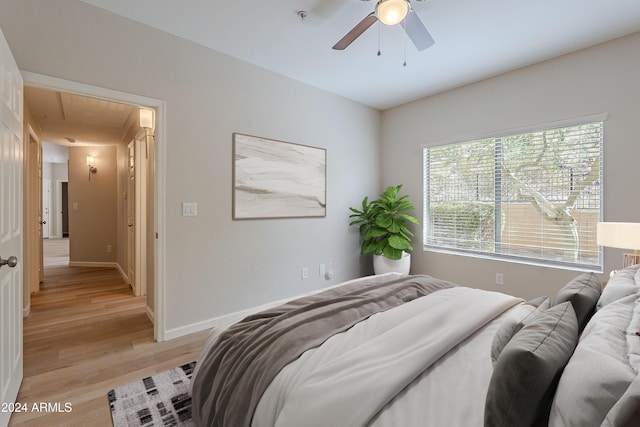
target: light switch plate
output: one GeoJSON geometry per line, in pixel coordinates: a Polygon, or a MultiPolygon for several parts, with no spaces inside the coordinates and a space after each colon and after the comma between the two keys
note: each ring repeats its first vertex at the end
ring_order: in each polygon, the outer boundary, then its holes
{"type": "Polygon", "coordinates": [[[197,203],[195,202],[183,202],[182,205],[182,216],[197,216],[197,203]]]}

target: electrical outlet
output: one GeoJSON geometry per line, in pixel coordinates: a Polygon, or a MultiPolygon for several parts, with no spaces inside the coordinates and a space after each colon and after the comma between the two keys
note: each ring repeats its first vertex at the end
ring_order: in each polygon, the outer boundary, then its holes
{"type": "Polygon", "coordinates": [[[326,271],[326,269],[325,264],[320,264],[319,267],[319,271],[318,269],[319,276],[324,276],[326,271]]]}
{"type": "Polygon", "coordinates": [[[328,266],[328,270],[327,268],[324,276],[326,280],[330,280],[333,279],[334,275],[333,269],[333,264],[331,261],[328,266]]]}
{"type": "Polygon", "coordinates": [[[500,285],[500,286],[504,285],[504,278],[503,273],[496,273],[495,280],[496,285],[500,285]]]}
{"type": "Polygon", "coordinates": [[[112,245],[107,245],[106,247],[106,251],[107,253],[111,253],[112,251],[112,245]]]}
{"type": "Polygon", "coordinates": [[[308,268],[304,267],[301,270],[301,278],[304,279],[308,279],[309,275],[308,268]]]}

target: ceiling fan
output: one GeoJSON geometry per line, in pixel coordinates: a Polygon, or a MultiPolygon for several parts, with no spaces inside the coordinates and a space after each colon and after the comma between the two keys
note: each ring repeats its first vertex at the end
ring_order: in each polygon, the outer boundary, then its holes
{"type": "Polygon", "coordinates": [[[395,25],[400,23],[404,20],[403,28],[417,49],[421,51],[436,43],[410,4],[409,0],[379,0],[376,4],[374,12],[372,12],[363,19],[331,48],[335,50],[343,50],[347,47],[361,35],[378,20],[385,25],[395,25]]]}

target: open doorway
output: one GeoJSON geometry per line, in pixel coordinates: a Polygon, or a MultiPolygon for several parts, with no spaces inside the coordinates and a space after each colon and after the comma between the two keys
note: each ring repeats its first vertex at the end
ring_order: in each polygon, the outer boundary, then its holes
{"type": "MultiPolygon", "coordinates": [[[[125,144],[139,133],[137,106],[44,89],[25,86],[25,101],[37,128],[42,130],[42,166],[39,172],[42,184],[41,216],[42,236],[44,240],[63,238],[63,215],[68,218],[69,254],[69,265],[79,267],[115,267],[122,271],[125,280],[133,286],[133,278],[127,276],[127,270],[125,238],[127,219],[125,219],[128,194],[127,184],[129,179],[128,169],[123,158],[126,154],[125,144]],[[66,209],[63,205],[62,188],[66,181],[66,209]],[[52,189],[51,183],[59,181],[60,185],[52,189]],[[57,215],[51,214],[54,209],[57,215]]],[[[135,217],[136,229],[145,230],[144,224],[146,217],[141,218],[135,217]]],[[[135,176],[141,181],[145,181],[147,176],[135,176]]],[[[135,157],[140,158],[139,150],[135,150],[135,157]]],[[[134,204],[146,206],[146,201],[134,204]]],[[[142,243],[146,242],[146,236],[141,236],[142,243]]],[[[139,197],[133,192],[132,198],[139,197]]]]}
{"type": "MultiPolygon", "coordinates": [[[[128,141],[137,141],[138,148],[133,155],[137,164],[155,161],[153,140],[140,140],[141,129],[138,124],[140,106],[35,86],[26,83],[25,88],[25,103],[30,113],[26,118],[38,132],[43,146],[41,169],[38,173],[41,183],[41,206],[49,208],[46,223],[49,232],[34,243],[43,247],[45,268],[62,266],[83,267],[112,267],[118,270],[127,282],[134,286],[134,277],[128,277],[128,259],[133,258],[139,272],[155,265],[145,254],[149,241],[153,246],[153,237],[147,234],[147,221],[153,223],[154,215],[134,215],[135,227],[146,234],[138,234],[134,253],[129,257],[127,239],[129,221],[127,216],[129,165],[127,156],[131,155],[127,147],[128,141]],[[50,158],[49,148],[68,152],[62,161],[50,158]],[[144,158],[141,150],[143,142],[147,151],[144,158]]],[[[154,181],[154,167],[142,167],[135,179],[141,182],[154,181]]],[[[144,192],[131,196],[145,198],[136,201],[135,206],[155,206],[150,194],[144,192]]],[[[153,291],[146,310],[153,323],[155,319],[153,291]]],[[[155,288],[152,283],[134,290],[137,295],[142,295],[138,289],[155,288]]],[[[43,212],[42,227],[45,221],[43,212]]]]}
{"type": "MultiPolygon", "coordinates": [[[[148,132],[149,136],[146,140],[146,159],[149,166],[147,179],[149,196],[148,207],[146,240],[147,244],[147,315],[153,320],[155,341],[164,341],[167,335],[165,320],[166,299],[165,295],[166,277],[165,267],[166,259],[166,225],[165,170],[166,146],[165,142],[166,101],[113,90],[29,72],[22,71],[25,86],[47,89],[135,106],[143,106],[153,111],[153,126],[148,132]]],[[[70,217],[70,238],[73,243],[73,222],[70,217]]],[[[73,201],[69,199],[70,213],[73,208],[73,201]]],[[[28,301],[28,294],[24,301],[28,301]]]]}
{"type": "MultiPolygon", "coordinates": [[[[48,269],[54,268],[65,267],[69,265],[69,252],[68,225],[63,225],[63,214],[67,212],[68,186],[68,168],[69,148],[63,145],[52,143],[45,140],[41,142],[42,152],[41,156],[42,160],[38,173],[42,181],[42,233],[43,243],[42,247],[43,269],[41,281],[45,279],[48,269]]],[[[36,103],[33,108],[39,118],[52,113],[45,111],[38,105],[40,99],[31,95],[30,100],[32,104],[36,103]]],[[[41,123],[34,119],[39,127],[41,123]]]]}

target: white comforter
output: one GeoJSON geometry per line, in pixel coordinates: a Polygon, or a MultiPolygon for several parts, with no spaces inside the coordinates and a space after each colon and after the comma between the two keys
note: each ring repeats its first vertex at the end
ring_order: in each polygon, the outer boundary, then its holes
{"type": "Polygon", "coordinates": [[[380,426],[466,426],[483,424],[485,394],[491,373],[490,345],[495,329],[481,330],[498,316],[521,300],[503,294],[462,287],[441,290],[372,317],[343,333],[336,335],[317,348],[309,351],[281,371],[266,391],[257,408],[252,423],[253,427],[336,426],[361,426],[369,424],[380,426]],[[457,345],[469,338],[463,346],[457,345]],[[423,374],[427,369],[431,375],[423,374]]]}
{"type": "MultiPolygon", "coordinates": [[[[418,427],[433,426],[464,427],[483,426],[485,396],[492,372],[490,348],[497,327],[505,313],[523,301],[504,294],[463,287],[457,287],[438,291],[390,310],[376,314],[346,331],[332,337],[319,347],[309,350],[279,373],[265,392],[256,409],[251,427],[350,426],[387,426],[418,427]]],[[[250,312],[242,312],[224,325],[215,328],[207,341],[203,354],[214,344],[218,336],[235,320],[239,320],[250,312]]],[[[256,312],[284,302],[280,301],[250,311],[256,312]]]]}

